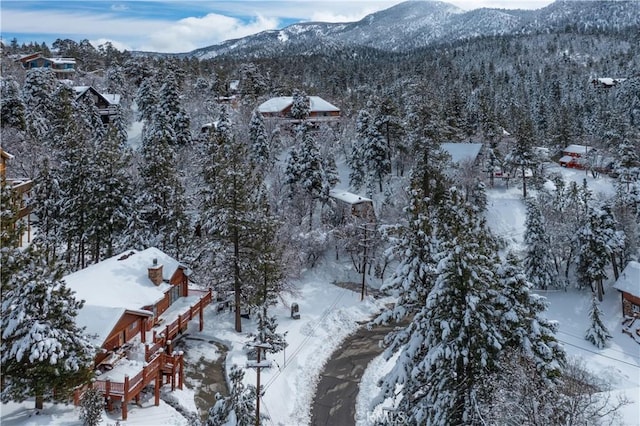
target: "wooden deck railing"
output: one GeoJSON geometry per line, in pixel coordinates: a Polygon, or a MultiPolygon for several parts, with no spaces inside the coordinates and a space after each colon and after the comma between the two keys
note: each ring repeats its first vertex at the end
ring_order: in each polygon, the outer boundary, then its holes
{"type": "MultiPolygon", "coordinates": [[[[202,330],[204,309],[213,299],[211,290],[206,291],[189,289],[189,296],[201,295],[197,303],[191,306],[185,314],[179,315],[175,321],[165,327],[164,331],[159,333],[154,332],[153,343],[145,345],[145,356],[146,364],[141,371],[131,378],[125,375],[124,382],[116,382],[108,380],[98,380],[93,382],[91,386],[101,392],[108,401],[108,409],[113,399],[122,401],[122,417],[125,421],[127,417],[127,406],[128,402],[138,397],[142,389],[156,380],[155,405],[159,405],[159,389],[162,384],[162,375],[171,377],[172,391],[175,387],[175,374],[179,372],[178,376],[178,387],[182,390],[183,380],[182,374],[183,362],[183,356],[181,352],[170,355],[164,352],[164,347],[181,331],[186,330],[189,321],[199,315],[200,321],[200,330],[202,330]]],[[[74,392],[73,401],[75,405],[79,405],[82,396],[89,386],[78,387],[74,392]]]]}
{"type": "MultiPolygon", "coordinates": [[[[172,340],[182,331],[187,329],[189,321],[201,315],[205,307],[210,304],[213,298],[211,289],[205,291],[199,290],[189,289],[188,296],[201,296],[198,302],[191,306],[185,314],[179,315],[177,319],[171,323],[166,325],[164,330],[159,333],[154,333],[153,341],[151,345],[145,345],[145,358],[148,360],[161,347],[166,345],[168,340],[172,340]]],[[[202,330],[202,317],[201,319],[200,330],[202,330]]]]}
{"type": "MultiPolygon", "coordinates": [[[[159,405],[159,386],[162,382],[161,375],[163,371],[169,371],[173,374],[177,371],[176,368],[183,366],[183,355],[181,352],[170,355],[160,351],[147,364],[143,366],[141,371],[130,379],[129,375],[124,377],[124,382],[116,382],[109,380],[97,380],[92,383],[92,387],[100,391],[108,402],[108,409],[113,400],[120,400],[122,407],[122,416],[123,420],[127,420],[127,405],[129,401],[136,399],[144,387],[155,381],[156,387],[156,405],[159,405]]],[[[74,391],[74,404],[79,406],[82,396],[89,386],[85,386],[74,391]]],[[[178,383],[178,387],[182,390],[182,378],[180,377],[178,383]]],[[[172,389],[175,388],[175,378],[171,377],[172,389]]]]}

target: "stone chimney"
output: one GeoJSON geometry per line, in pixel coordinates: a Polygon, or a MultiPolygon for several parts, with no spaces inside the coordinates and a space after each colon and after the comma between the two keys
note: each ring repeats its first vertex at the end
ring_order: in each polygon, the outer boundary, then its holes
{"type": "Polygon", "coordinates": [[[153,265],[148,268],[148,277],[156,286],[161,284],[163,281],[163,265],[158,263],[157,258],[153,258],[153,265]]]}

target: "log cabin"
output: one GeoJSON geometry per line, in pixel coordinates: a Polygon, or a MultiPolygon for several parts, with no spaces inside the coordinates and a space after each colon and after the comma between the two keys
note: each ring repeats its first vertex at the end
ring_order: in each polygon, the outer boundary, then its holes
{"type": "MultiPolygon", "coordinates": [[[[143,388],[151,383],[155,385],[155,404],[159,404],[160,389],[166,380],[173,389],[177,386],[182,389],[183,377],[183,355],[172,350],[175,338],[186,331],[191,321],[197,319],[200,332],[203,326],[203,309],[212,302],[212,290],[197,289],[190,284],[190,269],[153,246],[143,251],[130,250],[63,277],[68,287],[75,292],[76,298],[86,301],[76,318],[77,325],[84,328],[92,343],[99,349],[94,361],[96,380],[90,385],[102,392],[107,402],[107,408],[112,409],[115,402],[120,402],[123,421],[127,416],[127,404],[131,401],[137,401],[143,388]]],[[[86,386],[76,391],[73,402],[78,403],[86,386]]]]}
{"type": "Polygon", "coordinates": [[[640,318],[640,262],[630,261],[614,284],[613,287],[620,291],[621,294],[622,310],[624,316],[629,317],[640,318]]]}

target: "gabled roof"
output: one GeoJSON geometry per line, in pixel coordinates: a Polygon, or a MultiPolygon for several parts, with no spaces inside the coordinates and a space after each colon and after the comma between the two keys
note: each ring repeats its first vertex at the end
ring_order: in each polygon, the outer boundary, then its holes
{"type": "MultiPolygon", "coordinates": [[[[258,107],[259,112],[264,113],[277,113],[286,110],[293,102],[293,96],[284,96],[282,97],[277,97],[267,100],[258,107]]],[[[339,108],[318,96],[308,96],[310,103],[310,112],[340,112],[339,108]]]]}
{"type": "Polygon", "coordinates": [[[76,99],[81,97],[87,92],[91,92],[100,97],[106,102],[111,105],[119,105],[121,96],[118,94],[113,94],[101,93],[91,86],[74,86],[73,89],[76,94],[76,99]]]}
{"type": "Polygon", "coordinates": [[[474,162],[477,158],[480,152],[483,145],[482,143],[442,143],[441,148],[451,156],[451,161],[455,164],[460,163],[465,161],[469,161],[474,162]]]}
{"type": "Polygon", "coordinates": [[[572,144],[568,146],[562,151],[565,153],[581,154],[585,154],[589,152],[592,148],[588,146],[582,145],[572,144]]]}
{"type": "Polygon", "coordinates": [[[75,292],[76,299],[85,301],[83,308],[79,310],[76,320],[77,325],[84,328],[92,343],[101,346],[122,317],[127,313],[151,317],[154,314],[141,308],[154,304],[162,298],[171,285],[165,282],[157,286],[152,283],[148,276],[148,267],[153,265],[155,258],[159,265],[163,265],[163,279],[167,282],[180,265],[177,261],[156,248],[151,248],[138,252],[133,249],[68,275],[63,278],[69,288],[75,292]]]}
{"type": "Polygon", "coordinates": [[[640,263],[635,261],[630,261],[623,271],[620,275],[618,279],[614,284],[613,287],[619,290],[630,294],[637,297],[640,297],[640,263]]]}
{"type": "Polygon", "coordinates": [[[180,264],[174,259],[156,248],[150,248],[139,252],[131,250],[87,267],[64,277],[67,286],[76,293],[76,298],[85,300],[85,306],[96,306],[139,310],[146,306],[154,304],[164,297],[164,292],[170,288],[169,280],[180,264]],[[148,276],[148,269],[153,263],[153,259],[157,259],[158,264],[163,266],[163,278],[167,281],[157,286],[152,283],[148,276]]]}
{"type": "Polygon", "coordinates": [[[329,195],[334,198],[349,204],[358,204],[368,202],[372,202],[372,200],[368,198],[360,196],[360,195],[345,191],[341,190],[333,189],[329,191],[329,195]]]}

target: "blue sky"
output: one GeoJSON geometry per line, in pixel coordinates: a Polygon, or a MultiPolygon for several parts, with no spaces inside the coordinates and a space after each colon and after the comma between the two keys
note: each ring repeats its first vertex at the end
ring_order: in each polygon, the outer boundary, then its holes
{"type": "MultiPolygon", "coordinates": [[[[369,14],[401,2],[403,0],[308,0],[274,1],[266,0],[202,1],[110,1],[0,0],[0,32],[3,42],[8,43],[15,37],[19,43],[44,42],[50,46],[57,38],[78,41],[87,39],[96,47],[109,40],[118,49],[179,53],[212,45],[227,40],[242,37],[262,31],[281,28],[296,22],[314,21],[331,22],[351,22],[359,20],[369,14]]],[[[536,9],[550,4],[553,0],[448,0],[447,2],[466,10],[483,7],[536,9]]]]}

